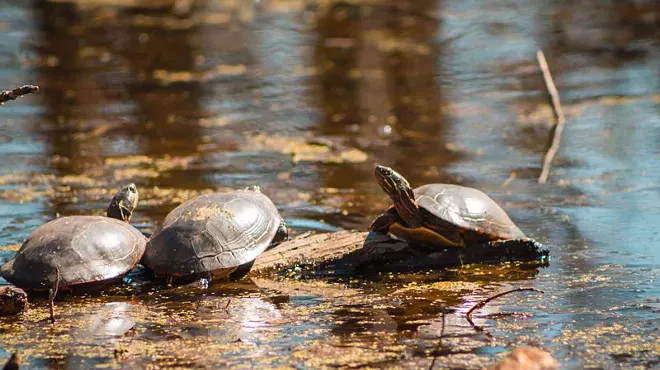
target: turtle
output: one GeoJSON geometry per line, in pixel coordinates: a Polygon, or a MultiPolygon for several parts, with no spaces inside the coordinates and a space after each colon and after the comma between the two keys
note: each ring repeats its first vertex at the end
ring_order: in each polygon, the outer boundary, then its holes
{"type": "Polygon", "coordinates": [[[527,240],[526,236],[513,222],[502,208],[486,194],[476,189],[457,185],[436,183],[421,186],[413,190],[406,179],[391,168],[378,165],[375,170],[375,175],[380,187],[392,198],[393,206],[374,220],[370,227],[373,232],[390,233],[396,237],[417,244],[433,247],[444,247],[461,248],[471,244],[510,240],[527,240]]]}
{"type": "Polygon", "coordinates": [[[198,278],[213,280],[228,278],[234,280],[242,279],[249,272],[256,257],[268,248],[276,245],[288,237],[286,224],[273,203],[256,185],[247,188],[200,195],[179,205],[168,214],[160,227],[148,241],[142,264],[157,276],[173,279],[188,280],[198,278]]]}
{"type": "Polygon", "coordinates": [[[138,202],[138,192],[136,186],[132,183],[120,189],[115,195],[106,210],[107,216],[70,216],[55,219],[39,227],[30,234],[14,257],[0,268],[1,276],[12,284],[32,293],[49,292],[51,304],[58,289],[71,290],[75,288],[87,291],[95,289],[110,282],[119,280],[137,264],[145,251],[147,239],[142,233],[128,223],[138,202]]]}

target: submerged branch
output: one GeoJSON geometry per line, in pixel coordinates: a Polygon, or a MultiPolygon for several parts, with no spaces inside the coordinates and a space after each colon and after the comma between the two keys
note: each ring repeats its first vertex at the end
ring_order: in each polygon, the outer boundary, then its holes
{"type": "Polygon", "coordinates": [[[438,357],[438,353],[443,344],[443,339],[445,328],[446,321],[445,314],[446,316],[445,309],[443,309],[442,312],[442,317],[441,328],[438,345],[436,347],[431,364],[428,370],[432,370],[434,368],[436,361],[438,357]]]}
{"type": "Polygon", "coordinates": [[[551,99],[551,103],[556,121],[553,132],[551,144],[544,158],[542,170],[538,180],[539,183],[545,183],[548,177],[552,161],[558,150],[565,121],[564,114],[561,105],[558,91],[555,85],[543,52],[539,50],[537,53],[537,59],[543,75],[546,87],[551,99]]]}
{"type": "Polygon", "coordinates": [[[488,303],[493,300],[505,295],[516,292],[523,291],[533,291],[535,292],[544,293],[544,291],[534,288],[523,288],[518,288],[499,293],[480,301],[471,308],[466,314],[466,319],[471,325],[479,330],[479,328],[472,320],[472,315],[474,311],[483,307],[488,303]]]}
{"type": "Polygon", "coordinates": [[[24,85],[9,91],[0,91],[0,104],[3,104],[8,101],[16,99],[21,96],[39,91],[39,87],[35,85],[24,85]]]}

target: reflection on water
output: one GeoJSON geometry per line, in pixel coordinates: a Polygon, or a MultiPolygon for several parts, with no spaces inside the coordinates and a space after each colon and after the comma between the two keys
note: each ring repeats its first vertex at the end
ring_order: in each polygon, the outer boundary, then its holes
{"type": "Polygon", "coordinates": [[[660,83],[657,72],[660,9],[655,1],[616,2],[588,1],[559,4],[555,2],[496,1],[485,4],[456,1],[342,1],[310,2],[267,0],[256,2],[200,1],[66,2],[41,0],[24,4],[2,2],[0,60],[3,89],[26,83],[41,85],[41,93],[2,105],[0,125],[0,261],[8,260],[30,231],[59,214],[101,213],[113,188],[129,180],[139,185],[142,200],[134,219],[140,229],[153,229],[174,206],[200,192],[258,184],[276,202],[294,232],[363,228],[390,203],[372,178],[374,162],[394,166],[416,186],[435,181],[477,186],[499,201],[527,234],[551,246],[551,266],[540,270],[516,266],[466,267],[426,274],[387,275],[331,283],[279,281],[223,286],[156,289],[138,279],[129,290],[111,290],[99,297],[62,297],[58,305],[60,324],[50,327],[44,302],[36,301],[28,314],[18,320],[0,319],[0,354],[22,348],[28,368],[144,367],[148,364],[189,367],[240,366],[391,366],[428,367],[435,352],[437,366],[480,367],[513,345],[536,344],[551,350],[565,366],[651,366],[659,361],[656,275],[660,269],[658,218],[660,83]],[[536,184],[552,118],[534,56],[543,48],[561,95],[568,122],[548,185],[536,184]],[[295,160],[287,148],[253,145],[256,137],[296,138],[307,150],[325,145],[359,149],[367,154],[366,161],[295,160]],[[546,295],[526,294],[503,297],[475,313],[475,320],[493,335],[493,340],[473,331],[462,315],[477,300],[514,285],[545,289],[546,295]],[[443,310],[447,312],[444,337],[440,337],[443,310]],[[527,315],[492,316],[513,311],[527,315]]]}

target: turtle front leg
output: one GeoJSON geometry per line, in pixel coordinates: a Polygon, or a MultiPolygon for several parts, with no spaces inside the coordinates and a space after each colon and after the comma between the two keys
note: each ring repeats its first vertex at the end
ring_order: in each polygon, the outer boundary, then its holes
{"type": "Polygon", "coordinates": [[[250,271],[252,267],[255,262],[255,260],[251,260],[253,261],[248,262],[237,267],[237,269],[232,272],[227,278],[231,281],[236,281],[240,280],[246,276],[250,271]]]}
{"type": "Polygon", "coordinates": [[[288,232],[286,224],[286,222],[282,219],[274,237],[269,248],[269,249],[288,239],[288,232]]]}
{"type": "Polygon", "coordinates": [[[49,302],[50,320],[53,325],[55,323],[54,310],[54,300],[57,293],[60,280],[60,272],[58,267],[56,265],[55,270],[56,274],[55,275],[55,281],[53,285],[49,290],[49,302]]]}
{"type": "Polygon", "coordinates": [[[403,223],[402,219],[399,216],[394,208],[390,208],[375,219],[371,224],[370,229],[375,232],[386,234],[389,232],[390,226],[396,223],[403,223]]]}

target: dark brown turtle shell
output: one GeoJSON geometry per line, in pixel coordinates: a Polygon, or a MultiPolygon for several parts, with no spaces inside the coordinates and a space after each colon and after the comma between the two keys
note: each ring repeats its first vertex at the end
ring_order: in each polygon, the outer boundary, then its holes
{"type": "Polygon", "coordinates": [[[4,264],[0,270],[1,276],[11,283],[25,290],[32,291],[48,291],[57,280],[55,276],[59,273],[59,288],[66,288],[89,283],[102,283],[121,278],[137,264],[144,252],[147,239],[135,228],[126,222],[104,216],[71,216],[57,219],[44,224],[33,232],[23,244],[13,259],[4,264]]]}
{"type": "Polygon", "coordinates": [[[239,266],[249,264],[273,243],[279,241],[278,235],[283,228],[283,221],[272,201],[255,187],[246,189],[202,195],[183,203],[170,212],[159,229],[149,240],[143,260],[143,264],[157,275],[171,277],[198,277],[221,278],[226,277],[236,271],[239,266]]]}
{"type": "Polygon", "coordinates": [[[454,225],[458,228],[466,242],[474,242],[525,238],[524,234],[513,222],[502,208],[486,194],[476,189],[457,185],[445,184],[427,184],[414,189],[415,203],[423,210],[424,222],[426,226],[441,233],[454,225]]]}

